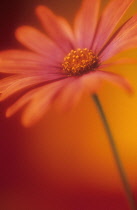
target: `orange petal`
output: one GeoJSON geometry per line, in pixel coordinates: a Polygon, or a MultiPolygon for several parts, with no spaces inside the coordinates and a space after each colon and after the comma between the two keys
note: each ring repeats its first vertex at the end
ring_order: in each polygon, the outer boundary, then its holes
{"type": "Polygon", "coordinates": [[[72,108],[72,107],[76,106],[80,99],[84,91],[84,87],[80,81],[80,79],[78,78],[73,78],[73,77],[69,79],[63,87],[63,88],[59,90],[58,94],[56,96],[57,108],[62,111],[67,111],[67,110],[72,108]]]}
{"type": "Polygon", "coordinates": [[[35,94],[32,99],[23,112],[22,119],[22,121],[23,125],[28,126],[26,127],[34,125],[38,120],[42,118],[42,117],[48,110],[50,108],[52,96],[54,92],[53,93],[50,89],[48,93],[47,91],[47,87],[43,87],[37,92],[35,92],[35,94]]]}
{"type": "Polygon", "coordinates": [[[4,100],[13,94],[14,94],[19,91],[25,89],[23,88],[28,88],[34,85],[39,84],[45,81],[46,79],[42,77],[35,76],[34,78],[34,76],[30,77],[26,77],[18,78],[16,75],[15,78],[11,77],[9,82],[9,78],[5,78],[4,81],[5,81],[5,85],[4,88],[0,85],[1,94],[0,97],[0,101],[3,101],[4,100]]]}
{"type": "Polygon", "coordinates": [[[25,126],[29,126],[33,124],[41,118],[44,113],[48,110],[49,106],[52,102],[54,100],[54,96],[58,90],[62,87],[66,81],[66,79],[55,82],[53,82],[49,84],[42,87],[36,88],[32,90],[31,90],[25,94],[20,98],[11,106],[7,109],[6,116],[9,117],[13,115],[15,113],[27,103],[30,102],[30,103],[24,112],[22,119],[22,121],[25,126]]]}
{"type": "Polygon", "coordinates": [[[128,81],[123,77],[117,74],[111,73],[112,72],[100,71],[96,71],[96,75],[99,76],[97,77],[103,80],[105,80],[114,84],[125,89],[128,93],[132,94],[133,93],[133,89],[128,81]]]}
{"type": "Polygon", "coordinates": [[[117,59],[117,60],[110,63],[110,65],[127,65],[127,64],[131,65],[134,64],[132,65],[137,64],[137,59],[135,58],[133,58],[129,57],[131,58],[127,57],[122,57],[124,58],[117,59]]]}

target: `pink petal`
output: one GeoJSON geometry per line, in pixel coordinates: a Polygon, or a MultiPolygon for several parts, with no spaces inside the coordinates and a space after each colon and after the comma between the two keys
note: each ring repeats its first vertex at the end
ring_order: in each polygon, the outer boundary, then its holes
{"type": "Polygon", "coordinates": [[[104,61],[110,58],[116,54],[125,50],[132,48],[137,47],[137,15],[135,15],[135,16],[131,18],[124,24],[122,26],[113,36],[109,43],[107,44],[100,54],[101,60],[102,61],[104,61]]]}
{"type": "Polygon", "coordinates": [[[53,61],[50,65],[49,62],[49,60],[47,60],[42,56],[37,55],[37,54],[29,52],[30,51],[12,50],[6,50],[8,51],[4,51],[0,52],[0,72],[2,73],[19,74],[29,76],[39,76],[46,77],[46,79],[54,79],[59,77],[64,73],[62,73],[60,65],[54,66],[53,61]]]}
{"type": "Polygon", "coordinates": [[[133,0],[112,0],[107,6],[104,11],[100,19],[100,21],[98,27],[97,33],[94,42],[93,47],[93,51],[97,52],[98,53],[102,48],[112,33],[115,27],[121,18],[127,10],[131,4],[132,4],[133,0]]]}
{"type": "Polygon", "coordinates": [[[14,81],[15,82],[17,80],[23,78],[19,75],[14,75],[7,77],[0,80],[0,92],[1,92],[10,85],[12,85],[14,81]]]}
{"type": "Polygon", "coordinates": [[[11,77],[12,78],[5,78],[3,82],[2,81],[2,86],[0,83],[0,101],[3,101],[4,100],[13,94],[14,94],[19,91],[24,89],[25,88],[29,88],[33,86],[34,85],[39,84],[45,81],[45,78],[39,77],[38,76],[26,77],[18,78],[16,75],[15,78],[11,77]]]}
{"type": "Polygon", "coordinates": [[[26,108],[23,114],[22,121],[25,126],[29,126],[33,124],[40,119],[45,112],[48,111],[49,107],[51,104],[57,91],[62,87],[66,81],[64,80],[60,81],[58,81],[50,84],[46,86],[40,87],[32,90],[27,93],[19,99],[13,105],[9,107],[6,113],[6,116],[9,117],[13,115],[15,113],[22,107],[27,103],[30,102],[28,106],[26,108]]]}
{"type": "Polygon", "coordinates": [[[20,42],[31,50],[36,52],[37,53],[38,53],[45,57],[46,61],[47,59],[51,62],[62,62],[64,57],[64,53],[44,34],[32,27],[26,26],[22,26],[16,30],[16,37],[20,42]]]}
{"type": "Polygon", "coordinates": [[[57,18],[61,28],[62,28],[63,32],[64,30],[65,32],[67,35],[67,36],[71,41],[73,45],[75,45],[74,40],[74,35],[72,29],[66,19],[61,16],[57,16],[57,18]]]}
{"type": "Polygon", "coordinates": [[[73,37],[72,32],[69,25],[65,19],[55,16],[51,10],[44,6],[38,6],[36,9],[36,13],[42,24],[49,36],[50,37],[56,42],[58,46],[60,46],[67,54],[73,47],[73,37]]]}
{"type": "Polygon", "coordinates": [[[6,117],[9,117],[13,115],[14,114],[33,98],[38,91],[39,93],[39,89],[37,88],[35,89],[34,89],[28,92],[22,96],[22,97],[17,100],[17,102],[16,102],[7,109],[6,113],[6,117]]]}
{"type": "Polygon", "coordinates": [[[82,5],[75,19],[74,26],[74,28],[76,36],[77,46],[80,48],[90,48],[92,43],[95,32],[95,30],[97,25],[99,9],[100,4],[100,0],[84,0],[82,3],[82,5]]]}
{"type": "Polygon", "coordinates": [[[109,72],[103,71],[96,71],[96,74],[100,79],[108,81],[118,86],[123,88],[130,93],[133,93],[133,90],[130,84],[126,79],[121,76],[120,75],[109,72]]]}
{"type": "Polygon", "coordinates": [[[28,74],[32,74],[36,72],[37,71],[38,73],[38,69],[42,71],[43,66],[46,64],[44,57],[38,55],[30,52],[29,51],[13,50],[8,50],[4,51],[1,51],[0,54],[0,72],[3,73],[11,73],[28,74]]]}
{"type": "Polygon", "coordinates": [[[86,92],[91,93],[89,94],[96,92],[98,89],[100,85],[100,80],[96,75],[95,73],[91,73],[78,77],[73,77],[68,80],[67,81],[64,87],[61,89],[56,97],[57,97],[57,107],[61,110],[67,111],[69,109],[76,106],[80,100],[83,94],[86,92]]]}
{"type": "Polygon", "coordinates": [[[85,91],[89,93],[90,94],[97,92],[101,85],[101,80],[96,73],[96,70],[95,72],[91,72],[82,76],[80,79],[82,84],[84,87],[85,91]]]}
{"type": "Polygon", "coordinates": [[[60,92],[57,92],[56,98],[57,108],[62,111],[66,111],[71,108],[75,106],[76,106],[80,99],[83,93],[83,87],[81,83],[80,84],[80,80],[72,77],[73,78],[71,78],[67,81],[66,82],[66,83],[63,88],[58,91],[60,92]]]}
{"type": "Polygon", "coordinates": [[[48,94],[46,88],[44,87],[36,93],[35,94],[30,102],[25,109],[22,116],[22,121],[23,125],[28,126],[26,127],[34,125],[39,119],[41,119],[44,114],[49,110],[51,103],[52,96],[54,92],[50,90],[49,90],[48,94]]]}

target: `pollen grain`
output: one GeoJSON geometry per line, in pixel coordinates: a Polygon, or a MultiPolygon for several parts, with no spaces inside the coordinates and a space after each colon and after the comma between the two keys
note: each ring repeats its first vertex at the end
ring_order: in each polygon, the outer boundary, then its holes
{"type": "Polygon", "coordinates": [[[90,50],[86,48],[84,49],[71,50],[69,54],[64,58],[64,62],[62,64],[63,68],[63,72],[67,74],[69,76],[78,76],[82,75],[91,71],[94,71],[99,65],[99,61],[98,56],[97,56],[90,50]]]}

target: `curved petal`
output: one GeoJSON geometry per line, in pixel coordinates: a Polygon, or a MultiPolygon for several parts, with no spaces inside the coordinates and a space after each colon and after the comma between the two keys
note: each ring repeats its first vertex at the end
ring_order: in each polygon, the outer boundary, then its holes
{"type": "Polygon", "coordinates": [[[45,81],[45,78],[40,77],[36,76],[34,76],[29,77],[25,77],[19,78],[15,77],[13,81],[13,78],[7,78],[4,80],[5,82],[4,88],[0,83],[0,101],[3,101],[4,100],[13,94],[15,94],[17,92],[26,88],[29,88],[34,85],[39,84],[45,81]],[[11,79],[10,83],[9,80],[9,79],[11,79]]]}
{"type": "Polygon", "coordinates": [[[9,73],[16,74],[14,73],[25,74],[32,74],[39,70],[39,73],[42,69],[42,68],[46,63],[45,58],[34,53],[28,52],[30,51],[12,50],[7,50],[5,51],[1,51],[0,54],[0,72],[3,73],[9,73]]]}
{"type": "Polygon", "coordinates": [[[24,106],[26,104],[29,102],[30,102],[26,108],[23,114],[22,118],[22,122],[25,126],[29,126],[33,124],[41,118],[44,113],[48,110],[50,105],[53,101],[54,100],[54,96],[59,89],[63,87],[66,81],[67,80],[61,80],[63,81],[58,81],[42,87],[36,88],[28,92],[20,98],[11,106],[7,109],[6,116],[9,117],[11,116],[24,106]]]}
{"type": "Polygon", "coordinates": [[[52,77],[53,75],[53,78],[52,79],[62,75],[61,68],[61,66],[60,65],[54,66],[53,61],[50,65],[49,60],[47,60],[42,56],[40,56],[34,53],[28,52],[30,51],[12,50],[6,50],[8,51],[4,51],[0,52],[0,72],[2,73],[17,74],[29,76],[42,76],[48,78],[48,79],[52,77]]]}
{"type": "Polygon", "coordinates": [[[127,92],[131,94],[132,92],[133,94],[133,90],[130,84],[126,79],[121,76],[120,75],[109,72],[103,71],[96,71],[96,75],[99,76],[97,77],[103,80],[105,80],[114,84],[125,89],[127,92]]]}
{"type": "Polygon", "coordinates": [[[33,98],[27,106],[24,111],[22,117],[22,121],[23,125],[28,126],[26,127],[31,126],[36,123],[39,119],[41,119],[44,114],[48,111],[52,102],[52,97],[54,93],[54,91],[49,89],[50,88],[44,87],[43,86],[40,90],[33,95],[33,98]],[[47,90],[47,88],[48,89],[48,93],[47,90]]]}
{"type": "Polygon", "coordinates": [[[93,46],[93,52],[94,50],[97,54],[100,51],[110,36],[114,29],[117,24],[121,18],[127,10],[134,0],[111,0],[110,2],[105,9],[100,19],[97,32],[95,38],[93,46]]]}
{"type": "Polygon", "coordinates": [[[56,98],[57,98],[57,107],[60,109],[65,111],[71,108],[76,106],[80,100],[82,96],[85,92],[90,93],[90,94],[96,92],[100,86],[100,79],[96,74],[95,72],[92,72],[79,77],[72,77],[70,81],[69,79],[68,81],[63,89],[60,90],[56,98]]]}
{"type": "Polygon", "coordinates": [[[30,50],[35,51],[35,52],[40,54],[45,57],[46,61],[47,59],[51,62],[62,62],[64,55],[63,51],[58,48],[46,35],[32,27],[28,26],[22,26],[17,29],[15,34],[17,39],[24,45],[30,49],[30,50]]]}
{"type": "Polygon", "coordinates": [[[96,71],[92,71],[94,72],[91,72],[82,76],[81,79],[81,83],[83,84],[85,91],[91,94],[97,92],[100,87],[101,83],[101,80],[98,76],[98,74],[96,74],[96,71]]]}
{"type": "Polygon", "coordinates": [[[69,79],[66,83],[64,87],[57,92],[55,99],[56,99],[57,107],[60,110],[66,111],[71,108],[77,105],[77,104],[81,97],[82,96],[84,87],[82,85],[82,83],[81,83],[79,78],[75,78],[73,77],[69,79]]]}
{"type": "Polygon", "coordinates": [[[6,113],[6,117],[9,117],[16,113],[19,109],[20,109],[27,103],[31,100],[32,100],[36,93],[38,93],[40,88],[35,88],[37,89],[34,89],[30,91],[25,94],[20,98],[12,105],[7,109],[6,113]]]}
{"type": "Polygon", "coordinates": [[[49,36],[50,37],[55,41],[58,46],[60,46],[67,54],[73,47],[73,39],[72,32],[69,25],[66,20],[55,15],[54,14],[51,10],[44,6],[38,6],[36,9],[36,13],[42,24],[49,36]]]}
{"type": "Polygon", "coordinates": [[[75,45],[74,40],[74,35],[72,29],[66,19],[61,16],[57,16],[57,18],[59,22],[60,26],[62,29],[63,30],[64,30],[67,35],[67,36],[71,41],[73,45],[75,45]]]}
{"type": "Polygon", "coordinates": [[[0,80],[0,93],[4,90],[6,90],[4,89],[13,84],[14,81],[15,83],[15,81],[20,79],[23,77],[19,75],[13,75],[8,77],[7,77],[0,80]]]}
{"type": "Polygon", "coordinates": [[[125,50],[132,48],[137,47],[137,15],[136,15],[131,18],[125,23],[121,26],[121,27],[113,36],[109,42],[100,53],[101,61],[104,61],[110,58],[116,54],[125,50]]]}
{"type": "Polygon", "coordinates": [[[90,48],[92,43],[95,32],[96,26],[97,26],[99,10],[100,2],[100,0],[84,0],[82,3],[82,5],[76,16],[74,24],[74,29],[76,37],[77,46],[80,48],[90,48]]]}
{"type": "Polygon", "coordinates": [[[132,65],[137,64],[137,59],[135,58],[133,58],[129,57],[131,58],[127,57],[123,57],[118,59],[117,60],[110,63],[108,64],[113,65],[129,65],[127,64],[131,65],[134,64],[132,65]]]}

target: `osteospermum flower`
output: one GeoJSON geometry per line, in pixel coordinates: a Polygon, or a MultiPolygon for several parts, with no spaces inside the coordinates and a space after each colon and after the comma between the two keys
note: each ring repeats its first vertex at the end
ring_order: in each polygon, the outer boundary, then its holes
{"type": "Polygon", "coordinates": [[[100,0],[83,0],[82,5],[75,17],[74,24],[74,30],[72,30],[68,23],[63,17],[57,16],[45,6],[38,6],[36,9],[36,13],[46,32],[41,32],[34,28],[29,26],[23,26],[17,29],[15,34],[18,41],[28,48],[28,50],[8,50],[0,53],[0,73],[8,73],[12,75],[1,80],[0,85],[0,99],[1,101],[5,99],[19,91],[24,91],[24,94],[13,104],[7,109],[6,116],[8,117],[12,115],[26,104],[22,118],[23,125],[30,125],[37,121],[49,108],[51,104],[56,100],[62,108],[70,107],[76,104],[84,92],[95,93],[100,85],[102,80],[107,80],[124,88],[129,91],[131,91],[130,85],[128,83],[124,78],[116,74],[105,71],[105,68],[109,66],[104,63],[110,58],[122,51],[137,46],[137,15],[136,15],[128,20],[114,33],[114,29],[119,21],[134,0],[116,0],[110,1],[99,18],[100,0]]]}

